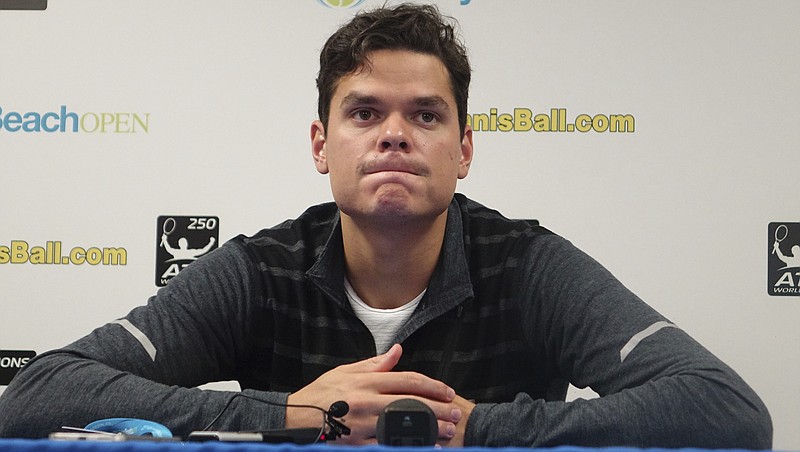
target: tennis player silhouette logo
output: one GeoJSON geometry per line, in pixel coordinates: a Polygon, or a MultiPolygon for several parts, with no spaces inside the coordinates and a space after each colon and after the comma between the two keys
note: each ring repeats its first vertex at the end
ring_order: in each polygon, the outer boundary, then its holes
{"type": "Polygon", "coordinates": [[[768,230],[768,236],[771,243],[768,264],[768,291],[769,295],[790,296],[800,296],[800,223],[780,222],[782,223],[770,223],[768,230]]]}
{"type": "Polygon", "coordinates": [[[216,242],[215,237],[211,236],[208,243],[205,247],[198,249],[194,249],[188,248],[188,241],[186,237],[180,237],[178,240],[178,247],[173,249],[168,240],[169,235],[173,233],[176,226],[176,222],[174,218],[168,218],[162,226],[163,232],[160,245],[164,247],[167,252],[173,256],[169,261],[184,260],[195,260],[210,251],[216,242]]]}
{"type": "Polygon", "coordinates": [[[775,231],[775,240],[772,253],[777,255],[780,260],[786,264],[784,269],[792,267],[800,267],[800,244],[796,244],[791,247],[791,251],[789,255],[785,255],[780,248],[781,243],[785,240],[788,234],[788,227],[784,224],[780,224],[775,231]]]}
{"type": "Polygon", "coordinates": [[[156,286],[163,286],[184,268],[194,261],[216,248],[218,243],[218,229],[219,221],[217,217],[183,216],[160,216],[157,221],[158,243],[157,247],[156,286]]]}

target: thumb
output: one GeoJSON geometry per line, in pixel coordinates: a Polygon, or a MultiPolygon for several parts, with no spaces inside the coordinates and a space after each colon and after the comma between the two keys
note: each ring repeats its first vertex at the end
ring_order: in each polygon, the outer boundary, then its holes
{"type": "Polygon", "coordinates": [[[387,372],[392,370],[397,364],[402,354],[402,347],[398,344],[394,344],[386,353],[348,365],[349,370],[353,372],[387,372]]]}

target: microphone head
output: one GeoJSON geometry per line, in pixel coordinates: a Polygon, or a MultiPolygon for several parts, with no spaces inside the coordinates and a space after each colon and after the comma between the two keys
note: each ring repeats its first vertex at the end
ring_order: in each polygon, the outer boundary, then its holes
{"type": "Polygon", "coordinates": [[[329,407],[328,413],[330,416],[339,418],[345,416],[349,411],[349,406],[347,402],[343,401],[336,401],[329,407]]]}
{"type": "Polygon", "coordinates": [[[379,416],[376,426],[377,442],[382,445],[399,446],[434,446],[438,437],[438,425],[436,417],[432,410],[424,403],[415,399],[399,399],[387,405],[379,416]]]}

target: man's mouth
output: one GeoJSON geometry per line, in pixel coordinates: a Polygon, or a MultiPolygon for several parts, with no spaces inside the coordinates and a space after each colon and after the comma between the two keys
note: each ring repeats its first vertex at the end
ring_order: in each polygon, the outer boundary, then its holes
{"type": "Polygon", "coordinates": [[[416,175],[424,175],[428,172],[427,167],[420,163],[403,159],[389,158],[391,159],[379,159],[371,160],[363,164],[362,168],[363,174],[371,174],[383,172],[401,172],[416,175]]]}

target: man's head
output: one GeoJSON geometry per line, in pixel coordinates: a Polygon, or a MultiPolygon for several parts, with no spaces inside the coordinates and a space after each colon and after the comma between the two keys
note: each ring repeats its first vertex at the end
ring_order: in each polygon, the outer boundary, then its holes
{"type": "Polygon", "coordinates": [[[331,101],[340,79],[345,75],[362,70],[369,70],[369,55],[376,50],[405,50],[431,55],[440,59],[448,72],[452,91],[457,104],[459,125],[462,136],[466,125],[468,94],[471,71],[465,48],[458,39],[453,25],[440,14],[435,6],[425,5],[402,4],[394,7],[359,13],[350,22],[343,26],[328,39],[320,54],[320,68],[317,80],[319,94],[318,105],[318,115],[323,125],[327,128],[331,101]]]}
{"type": "Polygon", "coordinates": [[[469,68],[462,46],[455,41],[452,27],[445,25],[435,7],[403,5],[361,14],[331,37],[322,52],[320,76],[320,119],[312,122],[310,132],[313,159],[318,172],[329,175],[333,196],[345,220],[396,228],[401,218],[405,224],[423,228],[432,223],[441,226],[458,180],[467,176],[473,156],[472,129],[465,124],[469,68]]]}

